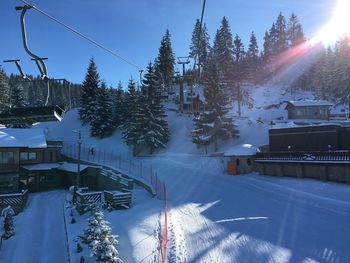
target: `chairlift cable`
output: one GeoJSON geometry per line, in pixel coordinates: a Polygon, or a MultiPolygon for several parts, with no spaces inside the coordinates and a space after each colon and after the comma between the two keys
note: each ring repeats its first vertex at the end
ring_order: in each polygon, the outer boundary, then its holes
{"type": "Polygon", "coordinates": [[[140,67],[121,56],[116,53],[110,49],[104,46],[91,38],[86,36],[77,30],[63,22],[62,22],[56,18],[50,15],[44,11],[38,8],[32,4],[25,0],[19,0],[25,4],[30,6],[37,11],[43,15],[47,17],[57,23],[86,40],[96,46],[102,49],[115,57],[136,68],[141,71],[140,67]]]}

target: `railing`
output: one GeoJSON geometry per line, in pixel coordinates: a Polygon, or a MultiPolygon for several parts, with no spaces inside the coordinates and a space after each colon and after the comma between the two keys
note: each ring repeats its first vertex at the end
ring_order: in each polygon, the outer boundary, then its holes
{"type": "Polygon", "coordinates": [[[350,162],[350,151],[337,151],[315,152],[295,152],[291,151],[289,152],[263,152],[257,153],[255,161],[259,162],[270,161],[278,161],[299,162],[330,162],[343,163],[350,162]]]}
{"type": "Polygon", "coordinates": [[[9,206],[11,206],[15,213],[17,214],[20,212],[22,212],[26,204],[28,197],[28,190],[26,190],[21,193],[11,194],[6,194],[0,195],[0,213],[5,208],[9,206]]]}
{"type": "MultiPolygon", "coordinates": [[[[140,161],[134,158],[124,158],[119,154],[113,151],[104,149],[104,150],[99,149],[85,145],[81,145],[81,160],[87,162],[111,167],[121,173],[144,184],[151,190],[152,194],[156,195],[159,199],[164,200],[164,183],[160,181],[155,171],[152,166],[146,166],[140,161]]],[[[78,160],[78,146],[76,143],[68,142],[63,143],[62,153],[66,156],[73,159],[78,160]]]]}
{"type": "Polygon", "coordinates": [[[75,194],[76,196],[76,207],[79,214],[84,214],[85,211],[87,207],[91,204],[101,204],[102,200],[102,192],[89,192],[81,191],[77,190],[75,194]]]}

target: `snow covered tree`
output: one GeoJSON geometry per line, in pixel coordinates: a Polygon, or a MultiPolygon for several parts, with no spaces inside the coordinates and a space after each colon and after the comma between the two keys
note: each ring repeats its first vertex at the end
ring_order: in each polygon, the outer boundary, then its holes
{"type": "Polygon", "coordinates": [[[117,249],[118,241],[116,235],[112,235],[112,231],[108,223],[105,219],[102,211],[95,209],[92,216],[89,220],[89,224],[88,228],[84,230],[83,241],[88,244],[92,251],[92,255],[96,257],[96,260],[111,263],[120,263],[123,261],[119,258],[119,254],[117,249]]]}
{"type": "Polygon", "coordinates": [[[250,40],[248,50],[246,54],[246,61],[247,69],[248,79],[257,81],[258,78],[257,77],[259,66],[260,61],[259,56],[259,50],[257,40],[255,35],[254,32],[252,32],[250,38],[250,40]]]}
{"type": "Polygon", "coordinates": [[[217,61],[220,86],[224,91],[227,95],[231,97],[231,91],[230,89],[233,85],[233,79],[232,75],[233,69],[233,42],[232,35],[229,24],[228,20],[224,17],[223,17],[220,28],[217,31],[214,42],[213,51],[211,55],[216,62],[217,61]]]}
{"type": "Polygon", "coordinates": [[[195,120],[195,129],[192,133],[193,142],[200,145],[208,145],[214,142],[214,149],[218,150],[218,140],[225,140],[237,136],[238,132],[234,126],[232,118],[228,116],[230,102],[220,86],[219,67],[218,69],[217,62],[210,56],[205,66],[203,74],[204,82],[205,107],[206,111],[200,114],[195,120]]]}
{"type": "Polygon", "coordinates": [[[27,104],[26,98],[25,98],[23,89],[22,85],[17,85],[12,88],[11,95],[11,106],[14,107],[25,107],[27,104]]]}
{"type": "Polygon", "coordinates": [[[151,155],[155,149],[164,148],[166,147],[166,145],[170,138],[170,134],[167,122],[165,118],[166,116],[163,104],[162,92],[159,80],[155,74],[153,65],[150,62],[149,64],[142,83],[142,93],[140,101],[141,105],[144,109],[143,113],[144,113],[145,122],[143,128],[143,133],[138,141],[141,144],[147,146],[150,150],[151,155]]]}
{"type": "Polygon", "coordinates": [[[288,43],[290,47],[294,47],[301,44],[301,43],[305,42],[305,38],[303,30],[301,25],[297,17],[293,12],[288,22],[286,31],[288,43]]]}
{"type": "Polygon", "coordinates": [[[97,95],[100,82],[100,78],[98,73],[96,64],[93,58],[90,61],[89,65],[85,79],[83,83],[81,94],[81,107],[79,111],[80,118],[83,124],[93,121],[96,115],[95,112],[96,111],[97,95]]]}
{"type": "Polygon", "coordinates": [[[125,104],[125,96],[121,82],[119,82],[118,85],[117,89],[112,93],[113,98],[114,96],[113,105],[113,119],[115,127],[121,126],[124,122],[125,121],[126,107],[127,107],[125,104]]]}
{"type": "Polygon", "coordinates": [[[101,86],[98,90],[97,99],[95,109],[95,114],[96,116],[92,119],[91,124],[91,135],[97,137],[103,138],[112,134],[114,127],[112,109],[111,100],[110,95],[107,89],[105,82],[101,82],[101,86]]]}
{"type": "Polygon", "coordinates": [[[172,49],[171,40],[171,36],[168,29],[166,32],[161,41],[161,44],[159,49],[159,53],[157,59],[157,67],[165,86],[169,86],[171,82],[171,77],[172,77],[174,73],[175,57],[172,49]]]}
{"type": "Polygon", "coordinates": [[[7,78],[5,73],[1,67],[0,69],[0,111],[5,108],[9,106],[9,87],[7,78]]]}
{"type": "Polygon", "coordinates": [[[2,210],[2,215],[4,218],[4,222],[3,227],[4,231],[3,235],[4,239],[8,239],[12,236],[14,235],[14,231],[13,216],[15,215],[14,210],[10,207],[12,206],[9,206],[2,210]]]}
{"type": "Polygon", "coordinates": [[[127,104],[126,112],[125,121],[123,125],[123,138],[128,146],[132,146],[134,151],[135,151],[139,143],[138,143],[143,131],[143,125],[145,121],[143,104],[141,102],[147,100],[141,100],[141,95],[137,91],[135,82],[130,78],[128,85],[128,90],[126,98],[126,106],[127,104]]]}
{"type": "MultiPolygon", "coordinates": [[[[192,33],[192,37],[190,47],[190,51],[189,56],[195,60],[197,64],[203,65],[206,61],[209,51],[210,51],[209,36],[207,32],[207,29],[205,24],[201,27],[199,18],[198,20],[197,18],[194,29],[192,33]]],[[[194,65],[195,67],[199,65],[195,65],[194,65]]]]}

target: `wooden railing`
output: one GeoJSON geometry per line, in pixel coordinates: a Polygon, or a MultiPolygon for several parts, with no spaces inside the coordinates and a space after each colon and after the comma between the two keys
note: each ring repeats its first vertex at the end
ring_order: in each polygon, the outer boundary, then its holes
{"type": "Polygon", "coordinates": [[[11,194],[6,194],[0,195],[0,214],[2,210],[2,209],[7,208],[5,207],[11,206],[15,213],[17,214],[20,212],[22,212],[26,204],[28,197],[28,190],[26,190],[21,193],[11,194]]]}
{"type": "Polygon", "coordinates": [[[134,180],[124,177],[123,175],[119,173],[115,173],[115,172],[111,170],[101,169],[100,175],[105,176],[115,181],[118,185],[118,190],[123,191],[131,191],[133,188],[134,184],[134,180]]]}
{"type": "Polygon", "coordinates": [[[285,161],[306,162],[332,162],[343,163],[350,162],[350,151],[337,151],[315,152],[296,152],[290,151],[292,152],[261,152],[256,154],[255,161],[259,162],[270,161],[285,161]]]}
{"type": "Polygon", "coordinates": [[[109,191],[108,191],[104,191],[104,195],[105,201],[111,207],[115,209],[122,208],[130,208],[132,204],[132,193],[130,192],[109,191]]]}
{"type": "Polygon", "coordinates": [[[76,191],[75,196],[76,194],[76,207],[79,214],[84,214],[89,205],[94,204],[101,204],[102,198],[102,192],[84,192],[88,190],[86,189],[85,189],[81,191],[80,190],[76,191]]]}

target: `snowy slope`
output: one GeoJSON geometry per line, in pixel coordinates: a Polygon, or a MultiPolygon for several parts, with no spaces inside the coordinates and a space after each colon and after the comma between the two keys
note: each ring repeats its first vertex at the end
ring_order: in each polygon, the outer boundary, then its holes
{"type": "MultiPolygon", "coordinates": [[[[159,151],[155,155],[138,157],[145,164],[155,168],[159,177],[166,183],[168,192],[169,222],[168,262],[340,262],[350,262],[348,247],[350,240],[350,192],[348,186],[303,179],[261,177],[255,174],[231,177],[225,174],[225,164],[223,159],[206,157],[203,149],[199,149],[191,143],[189,135],[192,128],[192,118],[186,114],[180,115],[174,111],[168,111],[169,126],[173,136],[166,150],[159,151]]],[[[285,100],[312,99],[313,95],[309,93],[288,92],[285,87],[270,85],[261,87],[249,87],[254,104],[253,108],[243,107],[241,118],[236,117],[235,123],[240,128],[241,137],[222,144],[219,152],[247,150],[242,146],[250,143],[249,151],[268,142],[268,129],[275,126],[285,127],[297,125],[293,122],[286,120],[285,100]],[[271,121],[277,124],[271,126],[271,121]]],[[[159,201],[154,199],[146,199],[129,211],[116,211],[108,215],[117,234],[121,235],[120,249],[127,262],[154,262],[155,234],[158,230],[158,226],[162,209],[159,201]]],[[[76,110],[72,110],[61,123],[51,123],[41,124],[36,127],[46,128],[49,136],[71,141],[77,140],[71,130],[80,128],[76,110]]],[[[101,140],[89,137],[89,126],[82,127],[83,142],[94,147],[112,149],[131,157],[130,149],[121,142],[120,132],[116,132],[112,137],[101,140]]],[[[237,109],[235,104],[231,114],[236,116],[237,109]]]]}

